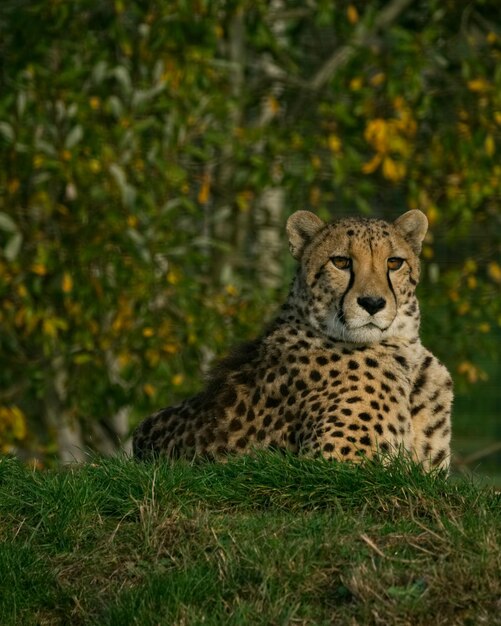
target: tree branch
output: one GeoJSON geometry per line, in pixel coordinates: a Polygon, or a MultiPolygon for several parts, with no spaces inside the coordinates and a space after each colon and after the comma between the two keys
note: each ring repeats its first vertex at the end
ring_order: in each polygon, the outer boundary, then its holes
{"type": "Polygon", "coordinates": [[[376,16],[374,23],[371,29],[367,29],[366,25],[362,22],[356,30],[355,34],[352,41],[336,50],[333,54],[318,71],[310,82],[307,84],[310,89],[317,90],[324,86],[327,81],[336,73],[336,71],[348,63],[358,47],[366,46],[374,36],[378,32],[388,26],[398,18],[398,16],[415,0],[393,0],[376,16]]]}
{"type": "Polygon", "coordinates": [[[456,464],[461,468],[472,464],[478,462],[486,457],[501,451],[501,442],[499,441],[493,443],[486,447],[476,451],[472,453],[465,457],[461,457],[456,460],[456,464]]]}

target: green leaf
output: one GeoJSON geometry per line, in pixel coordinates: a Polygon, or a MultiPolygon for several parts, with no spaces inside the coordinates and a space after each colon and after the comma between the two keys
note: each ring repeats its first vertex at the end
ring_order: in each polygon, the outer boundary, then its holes
{"type": "Polygon", "coordinates": [[[4,253],[7,260],[11,262],[15,260],[17,257],[21,248],[23,238],[22,234],[18,232],[11,237],[8,242],[4,249],[4,253]]]}
{"type": "Polygon", "coordinates": [[[10,233],[14,233],[18,231],[18,227],[11,217],[5,213],[0,212],[0,229],[10,233]]]}
{"type": "Polygon", "coordinates": [[[84,136],[84,132],[81,125],[77,125],[72,128],[66,137],[65,143],[65,147],[70,150],[81,141],[84,136]]]}
{"type": "Polygon", "coordinates": [[[15,134],[13,128],[9,123],[4,121],[0,121],[0,135],[2,135],[9,143],[13,142],[15,138],[15,134]]]}

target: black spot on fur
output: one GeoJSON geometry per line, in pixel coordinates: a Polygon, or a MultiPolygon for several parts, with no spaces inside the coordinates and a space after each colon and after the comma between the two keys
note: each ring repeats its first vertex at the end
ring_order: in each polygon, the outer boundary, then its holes
{"type": "Polygon", "coordinates": [[[401,355],[394,355],[394,359],[401,365],[406,369],[408,368],[408,363],[405,357],[401,355]]]}
{"type": "Polygon", "coordinates": [[[265,407],[268,408],[275,408],[279,406],[280,405],[282,400],[280,398],[276,398],[269,396],[266,400],[265,407]]]}

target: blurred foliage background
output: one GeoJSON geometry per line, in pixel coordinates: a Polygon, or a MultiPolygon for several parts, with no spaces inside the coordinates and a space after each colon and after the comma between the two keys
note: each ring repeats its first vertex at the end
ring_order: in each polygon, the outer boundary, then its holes
{"type": "Polygon", "coordinates": [[[431,227],[423,253],[422,301],[424,342],[450,367],[456,381],[455,446],[458,467],[500,461],[501,216],[500,212],[501,64],[501,11],[498,0],[306,0],[114,0],[2,0],[0,16],[0,448],[44,464],[84,458],[88,448],[111,454],[127,442],[132,427],[145,415],[196,390],[214,355],[224,353],[232,343],[255,335],[283,299],[294,270],[284,238],[284,221],[293,211],[308,208],[326,219],[354,213],[392,219],[412,207],[426,211],[431,227]]]}

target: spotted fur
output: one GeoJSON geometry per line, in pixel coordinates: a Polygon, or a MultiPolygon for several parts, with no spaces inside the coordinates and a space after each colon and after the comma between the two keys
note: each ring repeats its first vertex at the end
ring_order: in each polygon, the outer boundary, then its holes
{"type": "Polygon", "coordinates": [[[290,251],[300,263],[288,297],[275,320],[259,339],[241,346],[216,365],[203,392],[175,406],[161,410],[141,423],[133,436],[134,455],[140,459],[160,453],[172,458],[193,458],[199,455],[221,460],[229,453],[245,453],[257,448],[275,447],[305,454],[319,454],[331,458],[354,461],[380,453],[406,450],[427,469],[449,465],[450,450],[452,383],[448,371],[419,341],[420,312],[414,291],[419,279],[419,251],[428,226],[425,215],[418,211],[407,212],[391,224],[381,220],[360,218],[343,219],[326,224],[309,211],[298,211],[287,222],[290,251]]]}

